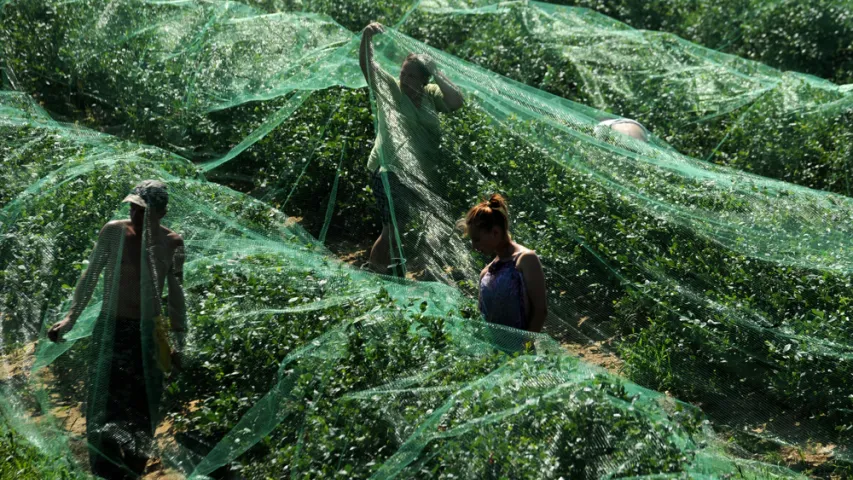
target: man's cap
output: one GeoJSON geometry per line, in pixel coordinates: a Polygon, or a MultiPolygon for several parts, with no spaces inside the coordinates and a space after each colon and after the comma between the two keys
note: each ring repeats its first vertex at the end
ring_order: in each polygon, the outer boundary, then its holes
{"type": "Polygon", "coordinates": [[[132,203],[144,208],[152,208],[155,210],[165,210],[168,204],[168,192],[166,184],[160,181],[154,180],[144,180],[135,186],[130,194],[123,199],[123,202],[127,202],[132,203]]]}

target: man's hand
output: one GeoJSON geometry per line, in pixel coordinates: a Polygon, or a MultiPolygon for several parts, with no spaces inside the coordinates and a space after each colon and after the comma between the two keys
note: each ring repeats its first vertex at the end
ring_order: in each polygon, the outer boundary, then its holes
{"type": "Polygon", "coordinates": [[[62,337],[63,334],[67,332],[71,328],[72,324],[70,317],[67,317],[61,321],[56,323],[48,330],[47,335],[49,339],[53,342],[57,343],[66,341],[62,337]]]}
{"type": "Polygon", "coordinates": [[[366,37],[371,37],[374,35],[384,33],[384,26],[377,22],[373,22],[368,25],[364,28],[363,33],[366,37]]]}

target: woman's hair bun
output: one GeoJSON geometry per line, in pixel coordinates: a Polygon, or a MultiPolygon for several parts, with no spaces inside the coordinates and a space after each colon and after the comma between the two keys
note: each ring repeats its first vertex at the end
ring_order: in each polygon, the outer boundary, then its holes
{"type": "Polygon", "coordinates": [[[500,210],[504,210],[506,207],[506,201],[502,195],[495,193],[497,194],[492,194],[490,198],[488,199],[487,204],[490,208],[500,210]]]}
{"type": "Polygon", "coordinates": [[[465,216],[457,222],[457,227],[467,234],[473,226],[487,231],[496,226],[507,232],[509,231],[509,215],[507,203],[503,196],[499,194],[492,194],[489,198],[471,208],[465,216]]]}
{"type": "Polygon", "coordinates": [[[494,211],[498,212],[504,217],[505,221],[505,228],[508,229],[509,227],[509,214],[507,202],[505,198],[501,195],[497,193],[491,195],[487,202],[484,202],[488,207],[494,211]]]}

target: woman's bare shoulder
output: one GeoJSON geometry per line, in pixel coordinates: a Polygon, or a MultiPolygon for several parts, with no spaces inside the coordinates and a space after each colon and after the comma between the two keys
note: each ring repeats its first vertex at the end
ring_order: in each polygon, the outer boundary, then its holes
{"type": "Polygon", "coordinates": [[[535,250],[532,250],[525,247],[521,247],[522,251],[520,252],[516,261],[517,267],[521,269],[526,268],[541,268],[541,263],[538,255],[535,250]]]}

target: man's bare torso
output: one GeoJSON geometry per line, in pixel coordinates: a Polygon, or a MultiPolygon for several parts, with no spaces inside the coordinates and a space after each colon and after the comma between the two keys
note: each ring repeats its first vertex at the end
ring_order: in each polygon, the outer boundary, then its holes
{"type": "MultiPolygon", "coordinates": [[[[172,273],[176,254],[181,254],[182,239],[178,234],[161,225],[150,238],[150,245],[146,245],[148,272],[143,272],[142,263],[143,233],[129,219],[107,223],[111,245],[110,254],[120,255],[120,277],[118,281],[117,316],[121,318],[139,319],[142,315],[142,296],[146,295],[150,314],[156,316],[162,313],[161,300],[167,276],[172,273]],[[143,284],[142,273],[147,273],[150,279],[143,284]],[[123,242],[119,242],[123,237],[123,242]]],[[[114,284],[109,267],[106,273],[107,285],[114,284]]]]}

